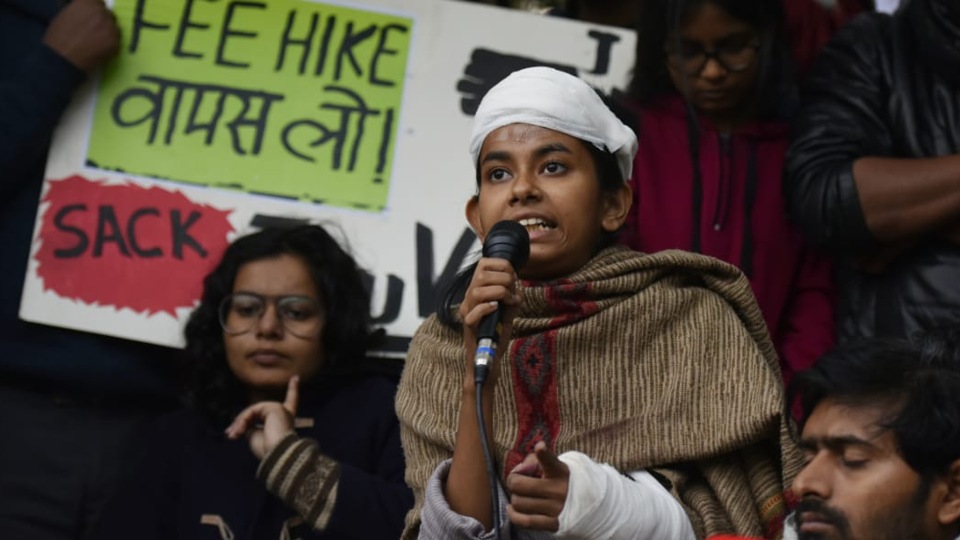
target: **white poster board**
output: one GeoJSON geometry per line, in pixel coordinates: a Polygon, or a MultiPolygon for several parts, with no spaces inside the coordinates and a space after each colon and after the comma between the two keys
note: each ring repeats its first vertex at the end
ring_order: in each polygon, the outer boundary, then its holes
{"type": "Polygon", "coordinates": [[[181,346],[181,327],[200,295],[202,277],[213,267],[229,241],[271,223],[297,220],[336,225],[373,284],[373,321],[389,335],[385,354],[401,355],[417,326],[433,311],[438,281],[455,273],[478,247],[463,215],[464,204],[475,191],[475,174],[467,150],[472,112],[483,92],[511,71],[531,65],[554,65],[571,71],[603,91],[626,87],[636,43],[631,32],[498,8],[448,0],[367,0],[355,3],[278,0],[203,2],[188,0],[118,0],[112,5],[123,34],[123,53],[77,95],[54,135],[22,302],[21,317],[29,321],[171,346],[181,346]]]}

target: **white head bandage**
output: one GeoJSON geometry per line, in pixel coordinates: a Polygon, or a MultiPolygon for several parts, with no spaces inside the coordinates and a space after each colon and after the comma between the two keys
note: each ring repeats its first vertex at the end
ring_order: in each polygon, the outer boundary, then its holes
{"type": "Polygon", "coordinates": [[[483,141],[494,130],[510,124],[523,123],[551,129],[591,143],[598,148],[614,154],[625,182],[631,177],[633,161],[639,145],[634,132],[622,123],[604,103],[595,90],[575,76],[548,67],[533,67],[514,72],[493,87],[481,101],[475,116],[470,142],[470,153],[476,165],[483,141]]]}

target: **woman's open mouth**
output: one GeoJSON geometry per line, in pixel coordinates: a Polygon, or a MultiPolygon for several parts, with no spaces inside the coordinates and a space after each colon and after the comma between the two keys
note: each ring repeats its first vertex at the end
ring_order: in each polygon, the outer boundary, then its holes
{"type": "Polygon", "coordinates": [[[521,225],[525,227],[528,233],[550,230],[555,229],[556,224],[547,221],[540,218],[526,218],[526,219],[517,220],[521,225]]]}

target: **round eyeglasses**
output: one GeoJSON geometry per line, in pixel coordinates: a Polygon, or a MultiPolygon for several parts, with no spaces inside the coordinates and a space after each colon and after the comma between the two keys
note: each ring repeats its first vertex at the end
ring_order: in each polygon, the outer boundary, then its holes
{"type": "Polygon", "coordinates": [[[710,59],[714,59],[727,71],[732,73],[741,72],[749,68],[755,61],[760,45],[757,41],[744,42],[739,40],[718,43],[713,50],[708,50],[699,43],[684,41],[676,45],[671,45],[666,48],[668,61],[672,67],[683,72],[689,76],[699,76],[710,59]]]}
{"type": "Polygon", "coordinates": [[[322,306],[315,298],[295,295],[270,297],[252,293],[235,293],[224,298],[219,309],[219,320],[224,332],[230,335],[239,335],[253,330],[265,314],[268,303],[272,303],[274,308],[274,316],[278,317],[284,328],[296,337],[307,338],[317,336],[324,317],[322,306]]]}

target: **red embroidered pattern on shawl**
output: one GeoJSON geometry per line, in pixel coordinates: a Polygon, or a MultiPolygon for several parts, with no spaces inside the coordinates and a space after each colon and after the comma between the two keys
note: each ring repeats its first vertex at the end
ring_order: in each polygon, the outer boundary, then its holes
{"type": "Polygon", "coordinates": [[[513,362],[512,379],[518,414],[518,431],[515,444],[507,454],[504,466],[505,475],[532,452],[537,442],[543,440],[552,451],[561,427],[560,413],[558,403],[555,363],[556,337],[558,329],[594,314],[598,309],[597,305],[591,298],[592,289],[589,283],[573,283],[566,280],[559,280],[546,287],[546,299],[555,315],[549,323],[549,330],[514,340],[511,349],[513,362]]]}

